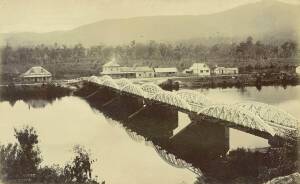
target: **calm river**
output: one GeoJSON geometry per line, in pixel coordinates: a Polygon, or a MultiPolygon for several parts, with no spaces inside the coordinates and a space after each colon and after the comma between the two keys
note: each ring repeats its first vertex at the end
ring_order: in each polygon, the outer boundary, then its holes
{"type": "MultiPolygon", "coordinates": [[[[235,130],[229,128],[226,137],[222,128],[216,128],[221,132],[219,137],[209,133],[210,130],[205,131],[196,125],[191,126],[191,120],[186,114],[178,113],[178,117],[170,120],[159,120],[160,123],[155,123],[152,119],[148,122],[138,118],[131,123],[121,122],[93,107],[84,99],[72,96],[67,96],[50,102],[42,99],[22,100],[16,101],[13,105],[7,101],[0,101],[0,143],[15,142],[14,129],[27,125],[35,127],[39,136],[39,144],[43,157],[43,165],[64,164],[72,158],[72,146],[80,144],[91,150],[93,158],[98,159],[93,168],[93,174],[110,184],[126,183],[131,184],[143,184],[166,183],[175,184],[192,183],[196,182],[197,175],[188,169],[177,167],[167,162],[154,147],[157,145],[183,158],[191,158],[187,162],[197,165],[197,156],[218,154],[240,147],[253,148],[261,148],[269,146],[267,140],[235,130]],[[213,146],[203,137],[216,139],[213,146]],[[212,150],[217,143],[220,149],[212,150]],[[229,138],[226,141],[222,136],[229,138]]],[[[281,87],[263,87],[260,91],[253,87],[248,87],[242,90],[234,88],[220,89],[198,90],[217,102],[231,103],[251,100],[268,103],[280,108],[300,119],[300,86],[289,86],[285,89],[281,87]]]]}

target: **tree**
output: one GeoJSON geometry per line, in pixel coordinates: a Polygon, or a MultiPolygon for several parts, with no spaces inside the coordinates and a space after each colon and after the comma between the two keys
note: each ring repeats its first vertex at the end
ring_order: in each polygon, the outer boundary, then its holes
{"type": "Polygon", "coordinates": [[[16,176],[18,171],[15,169],[18,168],[17,156],[18,152],[18,145],[16,144],[11,144],[11,143],[6,146],[2,145],[0,147],[0,179],[13,178],[16,176]]]}
{"type": "Polygon", "coordinates": [[[64,169],[64,174],[67,181],[74,181],[74,180],[79,183],[95,182],[95,181],[92,177],[92,171],[91,166],[95,161],[90,158],[91,156],[90,154],[84,147],[76,145],[73,149],[75,156],[73,160],[70,164],[67,164],[64,169]]]}
{"type": "Polygon", "coordinates": [[[27,126],[22,129],[19,130],[15,129],[15,136],[17,139],[19,143],[20,148],[18,152],[18,156],[17,160],[19,163],[20,168],[19,169],[19,173],[24,176],[24,175],[31,174],[36,174],[39,166],[42,160],[40,155],[40,151],[37,145],[38,143],[38,136],[35,129],[32,127],[27,126]]]}
{"type": "Polygon", "coordinates": [[[6,146],[0,146],[0,164],[2,168],[0,168],[1,174],[4,178],[4,179],[25,178],[29,176],[33,176],[37,174],[38,169],[42,159],[41,158],[39,149],[37,145],[38,143],[38,136],[36,132],[33,127],[27,126],[19,130],[15,129],[15,136],[18,141],[18,144],[9,144],[6,146]]]}

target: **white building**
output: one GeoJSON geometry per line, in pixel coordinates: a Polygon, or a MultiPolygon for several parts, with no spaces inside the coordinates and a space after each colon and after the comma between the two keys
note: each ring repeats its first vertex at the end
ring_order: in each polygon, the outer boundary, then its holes
{"type": "Polygon", "coordinates": [[[112,73],[116,73],[120,72],[120,65],[113,60],[114,61],[111,61],[103,65],[102,70],[102,74],[104,75],[108,74],[107,75],[112,73]]]}
{"type": "Polygon", "coordinates": [[[210,70],[209,66],[207,64],[203,63],[195,63],[188,69],[184,70],[184,73],[193,74],[195,74],[201,76],[210,76],[211,71],[210,70]]]}
{"type": "Polygon", "coordinates": [[[143,66],[131,67],[121,66],[113,60],[103,65],[101,75],[108,75],[112,77],[113,78],[149,78],[154,77],[154,69],[147,66],[143,66]]]}
{"type": "Polygon", "coordinates": [[[296,74],[300,75],[300,66],[297,66],[296,69],[296,74]]]}
{"type": "Polygon", "coordinates": [[[220,67],[216,67],[214,70],[214,74],[219,75],[231,75],[238,74],[238,68],[232,68],[220,67]]]}
{"type": "Polygon", "coordinates": [[[37,66],[33,67],[28,70],[23,74],[21,76],[23,82],[36,83],[40,83],[51,82],[52,78],[52,74],[48,71],[42,67],[40,66],[37,66]]]}
{"type": "Polygon", "coordinates": [[[176,75],[178,71],[177,68],[171,67],[173,68],[154,68],[155,76],[158,77],[165,77],[174,76],[176,75]]]}

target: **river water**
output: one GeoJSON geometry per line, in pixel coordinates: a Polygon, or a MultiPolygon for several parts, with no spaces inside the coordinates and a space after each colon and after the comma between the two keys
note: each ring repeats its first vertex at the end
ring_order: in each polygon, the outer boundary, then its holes
{"type": "MultiPolygon", "coordinates": [[[[201,165],[202,160],[197,158],[207,156],[223,154],[238,147],[255,148],[268,147],[268,141],[258,137],[232,129],[225,129],[221,127],[213,127],[205,130],[199,125],[191,123],[191,119],[185,113],[178,113],[175,119],[138,119],[127,122],[122,122],[92,106],[84,99],[73,96],[67,96],[50,102],[42,99],[35,99],[23,101],[19,100],[12,104],[7,101],[0,101],[0,143],[15,142],[14,133],[14,128],[20,128],[25,125],[33,126],[37,130],[40,140],[39,145],[42,152],[44,165],[63,164],[72,159],[72,147],[79,144],[84,146],[91,151],[92,155],[97,161],[93,167],[93,174],[98,176],[100,180],[104,180],[108,183],[113,184],[125,183],[136,184],[170,183],[175,184],[192,183],[196,181],[197,175],[188,169],[171,164],[156,150],[161,147],[181,158],[194,165],[201,165]]],[[[247,87],[241,90],[237,88],[197,90],[210,98],[221,103],[231,103],[250,100],[267,103],[280,108],[300,119],[300,86],[288,86],[287,88],[277,87],[263,87],[260,91],[253,87],[247,87]]]]}

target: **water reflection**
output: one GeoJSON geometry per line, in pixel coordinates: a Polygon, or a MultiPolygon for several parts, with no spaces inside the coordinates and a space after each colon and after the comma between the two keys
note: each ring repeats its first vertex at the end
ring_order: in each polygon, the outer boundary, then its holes
{"type": "MultiPolygon", "coordinates": [[[[72,146],[76,144],[85,145],[92,150],[93,154],[99,161],[94,170],[97,175],[110,183],[191,183],[195,182],[196,174],[185,168],[189,162],[194,168],[198,168],[205,174],[214,175],[215,164],[231,150],[241,147],[257,148],[268,146],[267,140],[205,121],[196,121],[189,118],[186,114],[154,104],[144,107],[143,101],[129,97],[121,97],[116,94],[103,91],[101,95],[89,96],[95,90],[81,92],[82,99],[75,97],[64,97],[60,99],[51,98],[50,100],[38,98],[32,99],[16,100],[14,106],[10,106],[8,102],[0,103],[1,122],[0,126],[0,141],[5,142],[13,142],[13,128],[26,124],[33,126],[37,129],[41,140],[41,149],[44,156],[44,164],[63,163],[70,158],[72,146]],[[43,107],[41,108],[28,108],[28,104],[31,107],[43,107]],[[53,105],[45,105],[50,102],[53,105]]],[[[259,92],[252,88],[248,88],[241,92],[237,89],[216,89],[203,92],[213,99],[230,102],[252,99],[269,101],[282,107],[292,103],[299,108],[299,102],[295,101],[298,97],[296,91],[299,95],[299,87],[294,87],[287,93],[292,96],[279,98],[276,94],[270,96],[272,89],[267,88],[266,93],[264,88],[259,92]]],[[[273,88],[273,93],[279,93],[288,94],[279,89],[273,88]]]]}
{"type": "MultiPolygon", "coordinates": [[[[112,103],[104,107],[100,98],[96,96],[88,99],[90,105],[94,108],[98,109],[109,117],[121,123],[125,127],[130,130],[133,140],[140,141],[139,137],[154,144],[155,148],[163,149],[167,154],[171,154],[175,157],[171,159],[165,158],[164,160],[169,164],[173,166],[182,167],[181,160],[183,160],[191,164],[194,168],[198,168],[204,172],[211,171],[213,163],[220,158],[224,157],[230,148],[230,134],[229,128],[214,123],[207,120],[203,121],[187,119],[187,115],[179,112],[173,109],[167,108],[157,104],[150,104],[147,108],[143,108],[143,103],[134,97],[124,96],[119,97],[112,103]],[[136,112],[136,111],[140,112],[132,118],[131,114],[136,112]],[[188,123],[180,123],[183,120],[188,123]]],[[[268,146],[267,140],[240,132],[240,140],[247,136],[254,142],[249,143],[254,145],[255,148],[261,146],[263,147],[268,146]],[[255,144],[257,140],[264,140],[264,145],[255,144]]],[[[242,147],[247,147],[247,141],[242,141],[242,147]]],[[[163,150],[157,153],[164,153],[163,150]]],[[[164,158],[164,154],[159,156],[164,158]]]]}
{"type": "Polygon", "coordinates": [[[108,117],[103,115],[100,111],[90,108],[86,101],[75,97],[65,97],[61,99],[53,101],[52,105],[47,105],[44,109],[34,108],[29,109],[24,101],[17,101],[13,107],[7,102],[0,103],[0,112],[1,116],[0,131],[0,137],[1,143],[10,142],[14,142],[13,131],[14,127],[18,128],[26,124],[35,127],[40,136],[40,147],[44,160],[43,164],[52,164],[54,163],[63,164],[72,157],[71,148],[76,144],[84,145],[92,151],[92,156],[98,160],[95,165],[94,172],[97,175],[108,183],[162,183],[192,183],[196,180],[196,175],[188,170],[171,166],[162,160],[158,155],[152,145],[142,140],[138,142],[132,140],[132,136],[125,129],[123,125],[108,117]]]}
{"type": "Polygon", "coordinates": [[[14,106],[18,100],[22,100],[26,102],[27,103],[29,108],[42,108],[46,106],[48,104],[59,98],[69,95],[71,93],[68,89],[57,87],[50,85],[43,85],[41,86],[18,86],[0,87],[0,102],[3,101],[8,101],[12,107],[13,106],[14,106]]]}

